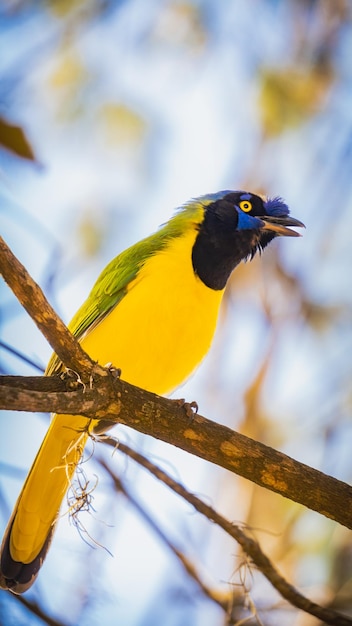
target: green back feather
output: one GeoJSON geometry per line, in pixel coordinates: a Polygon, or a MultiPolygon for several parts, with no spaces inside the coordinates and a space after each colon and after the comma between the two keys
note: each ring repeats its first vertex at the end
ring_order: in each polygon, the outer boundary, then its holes
{"type": "MultiPolygon", "coordinates": [[[[203,220],[205,206],[211,202],[212,198],[203,197],[186,204],[164,225],[155,233],[128,248],[112,260],[101,273],[87,298],[68,325],[71,332],[78,339],[91,330],[118,304],[125,295],[129,284],[136,276],[147,260],[166,247],[171,240],[184,234],[190,229],[196,228],[203,220]]],[[[46,370],[46,375],[52,375],[61,371],[62,365],[58,357],[53,353],[46,370]]]]}

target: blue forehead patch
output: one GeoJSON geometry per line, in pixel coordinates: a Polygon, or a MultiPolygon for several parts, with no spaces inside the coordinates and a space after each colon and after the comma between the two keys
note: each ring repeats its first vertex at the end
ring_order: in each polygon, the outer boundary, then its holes
{"type": "Polygon", "coordinates": [[[273,198],[268,198],[264,203],[265,210],[267,215],[272,216],[285,216],[289,214],[289,209],[287,205],[281,197],[275,197],[273,198]]]}
{"type": "Polygon", "coordinates": [[[240,196],[240,200],[250,200],[252,196],[250,193],[245,193],[240,196]]]}

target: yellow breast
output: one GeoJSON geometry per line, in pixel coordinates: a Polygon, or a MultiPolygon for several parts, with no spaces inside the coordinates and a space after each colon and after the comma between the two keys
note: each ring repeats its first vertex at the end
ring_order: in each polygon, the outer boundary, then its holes
{"type": "Polygon", "coordinates": [[[208,351],[215,330],[218,313],[223,291],[215,291],[209,288],[194,274],[191,257],[191,253],[197,232],[193,228],[181,237],[172,239],[168,247],[161,251],[146,262],[135,280],[130,283],[127,294],[104,320],[82,339],[82,346],[92,357],[103,365],[110,362],[116,367],[121,368],[123,379],[135,385],[159,394],[168,393],[181,384],[192,372],[208,351]]]}

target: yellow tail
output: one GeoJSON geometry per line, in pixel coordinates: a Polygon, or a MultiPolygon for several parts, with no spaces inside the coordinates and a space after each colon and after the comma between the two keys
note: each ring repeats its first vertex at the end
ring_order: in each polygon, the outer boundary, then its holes
{"type": "Polygon", "coordinates": [[[49,428],[25,482],[4,535],[1,551],[0,587],[8,588],[17,593],[21,593],[31,586],[44,560],[59,513],[60,507],[71,481],[73,474],[82,455],[88,436],[88,420],[80,416],[54,415],[49,428]]]}

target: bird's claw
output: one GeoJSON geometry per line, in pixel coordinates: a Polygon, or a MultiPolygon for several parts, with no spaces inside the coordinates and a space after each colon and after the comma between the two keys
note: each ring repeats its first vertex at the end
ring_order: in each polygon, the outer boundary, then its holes
{"type": "Polygon", "coordinates": [[[105,367],[109,372],[115,381],[121,377],[121,369],[119,368],[117,368],[110,362],[106,364],[105,367]]]}
{"type": "Polygon", "coordinates": [[[183,398],[179,398],[181,399],[176,399],[175,402],[180,408],[183,408],[186,414],[189,419],[192,419],[194,415],[198,412],[198,403],[195,401],[188,402],[183,398]]]}

